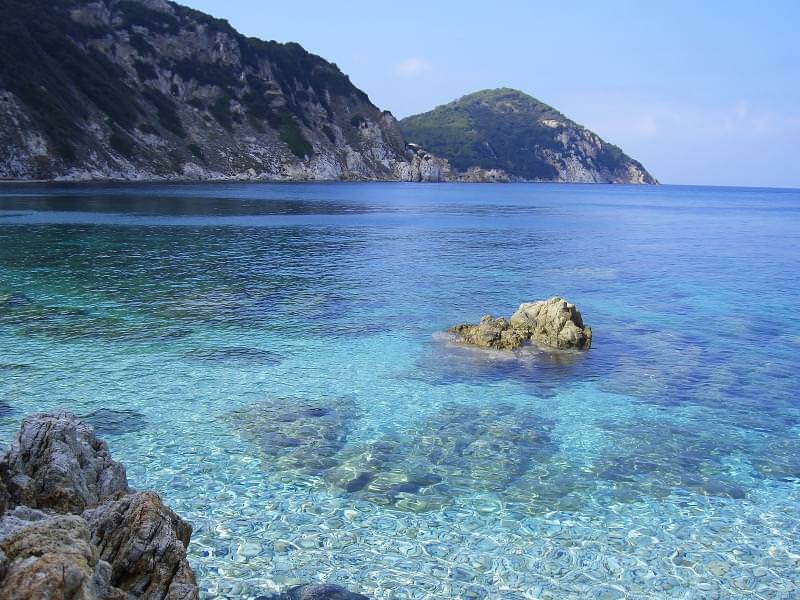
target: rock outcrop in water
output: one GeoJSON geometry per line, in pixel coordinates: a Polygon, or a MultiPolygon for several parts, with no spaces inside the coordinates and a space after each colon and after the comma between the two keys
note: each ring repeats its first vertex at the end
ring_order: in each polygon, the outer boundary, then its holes
{"type": "Polygon", "coordinates": [[[548,300],[521,304],[519,308],[509,319],[484,316],[478,324],[461,324],[448,329],[456,335],[459,342],[483,348],[506,350],[513,350],[530,341],[558,349],[572,349],[585,350],[590,347],[592,338],[591,328],[584,326],[581,314],[574,305],[558,297],[554,297],[548,300]]]}
{"type": "Polygon", "coordinates": [[[92,428],[68,412],[34,414],[26,418],[18,435],[0,458],[0,597],[10,600],[62,599],[67,600],[192,600],[198,598],[198,588],[185,554],[193,528],[168,508],[154,492],[135,492],[129,488],[124,467],[112,459],[107,444],[96,437],[92,428]]]}

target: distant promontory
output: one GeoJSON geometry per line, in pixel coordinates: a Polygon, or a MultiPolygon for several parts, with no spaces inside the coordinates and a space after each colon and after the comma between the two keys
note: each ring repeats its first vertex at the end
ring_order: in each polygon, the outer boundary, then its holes
{"type": "Polygon", "coordinates": [[[426,113],[406,118],[401,121],[403,131],[409,141],[420,145],[436,156],[447,159],[455,171],[489,179],[506,178],[529,181],[653,184],[657,182],[640,163],[625,154],[620,148],[603,140],[596,134],[572,121],[550,106],[520,91],[503,88],[476,92],[426,113]]]}

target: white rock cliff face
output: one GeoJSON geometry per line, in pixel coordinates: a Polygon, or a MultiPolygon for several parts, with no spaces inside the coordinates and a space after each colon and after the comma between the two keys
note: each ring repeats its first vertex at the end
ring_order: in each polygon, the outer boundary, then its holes
{"type": "Polygon", "coordinates": [[[224,22],[163,0],[117,0],[77,2],[32,0],[29,14],[9,15],[18,21],[21,41],[0,38],[0,47],[10,50],[24,68],[34,54],[47,54],[47,61],[27,67],[36,71],[18,79],[0,65],[0,179],[257,180],[328,180],[332,179],[438,181],[446,167],[433,160],[423,160],[407,147],[395,118],[375,107],[335,66],[295,45],[246,39],[224,22]],[[54,41],[31,23],[43,14],[59,39],[54,41]]]}

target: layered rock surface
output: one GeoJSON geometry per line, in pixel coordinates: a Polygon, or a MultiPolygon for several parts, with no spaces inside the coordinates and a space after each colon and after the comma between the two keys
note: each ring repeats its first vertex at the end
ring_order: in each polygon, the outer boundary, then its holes
{"type": "Polygon", "coordinates": [[[23,507],[18,507],[6,514],[0,522],[0,597],[9,600],[60,599],[101,600],[127,600],[127,595],[121,590],[111,585],[111,565],[99,559],[97,550],[90,541],[91,534],[86,521],[76,515],[59,515],[51,516],[43,512],[23,507]]]}
{"type": "Polygon", "coordinates": [[[3,463],[9,474],[7,486],[11,502],[15,505],[25,505],[33,508],[50,509],[65,513],[79,513],[89,506],[97,505],[103,498],[129,490],[124,466],[112,460],[106,443],[96,438],[92,427],[85,424],[68,412],[35,415],[24,420],[20,432],[3,456],[3,463]]]}
{"type": "Polygon", "coordinates": [[[476,324],[464,323],[448,329],[457,336],[457,340],[462,343],[479,347],[504,350],[513,350],[528,342],[533,342],[562,350],[570,349],[585,350],[591,346],[592,330],[584,325],[581,314],[574,305],[558,297],[554,297],[548,300],[521,304],[517,311],[508,319],[485,316],[476,324]]]}

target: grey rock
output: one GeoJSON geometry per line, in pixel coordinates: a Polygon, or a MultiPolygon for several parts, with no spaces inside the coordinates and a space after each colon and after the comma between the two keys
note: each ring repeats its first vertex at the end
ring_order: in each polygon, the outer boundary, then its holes
{"type": "Polygon", "coordinates": [[[91,541],[98,550],[100,558],[110,563],[112,571],[111,581],[115,586],[144,600],[179,599],[192,599],[198,597],[196,580],[187,560],[186,551],[192,532],[192,527],[164,504],[158,495],[152,492],[131,493],[118,500],[108,501],[97,507],[84,512],[83,516],[91,531],[91,541]]]}
{"type": "Polygon", "coordinates": [[[95,436],[93,429],[69,412],[35,413],[25,418],[20,431],[0,460],[6,479],[10,500],[13,505],[23,504],[35,508],[48,508],[61,512],[78,513],[112,495],[129,490],[124,466],[112,460],[107,444],[95,436]]]}
{"type": "Polygon", "coordinates": [[[0,519],[0,598],[11,600],[195,600],[199,597],[196,580],[186,558],[186,550],[192,531],[192,527],[167,507],[154,492],[130,492],[122,465],[112,460],[107,445],[95,437],[93,429],[69,412],[34,414],[24,420],[20,432],[0,460],[0,509],[9,506],[0,519]]]}
{"type": "Polygon", "coordinates": [[[448,161],[437,157],[415,144],[407,144],[407,155],[410,159],[409,162],[399,162],[395,168],[396,177],[402,181],[417,182],[437,182],[454,180],[454,176],[448,161]]]}
{"type": "Polygon", "coordinates": [[[18,530],[28,526],[33,522],[45,520],[51,516],[42,511],[24,506],[19,506],[6,512],[0,520],[0,541],[8,537],[18,530]]]}
{"type": "Polygon", "coordinates": [[[4,471],[3,465],[0,463],[0,516],[1,518],[11,504],[11,500],[9,492],[5,482],[7,475],[4,471]]]}
{"type": "Polygon", "coordinates": [[[110,584],[111,569],[109,565],[99,559],[97,551],[89,541],[90,534],[86,522],[79,517],[72,515],[49,516],[39,512],[16,511],[6,515],[0,522],[3,533],[0,539],[0,597],[6,600],[127,600],[125,594],[110,584]]]}
{"type": "Polygon", "coordinates": [[[509,183],[518,179],[511,176],[502,169],[485,169],[478,167],[472,167],[463,172],[455,175],[457,181],[471,183],[509,183]]]}

